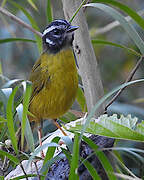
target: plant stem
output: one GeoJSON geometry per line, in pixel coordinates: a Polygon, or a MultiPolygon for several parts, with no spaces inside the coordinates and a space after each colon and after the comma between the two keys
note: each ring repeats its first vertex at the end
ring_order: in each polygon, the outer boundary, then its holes
{"type": "Polygon", "coordinates": [[[20,161],[20,166],[25,176],[26,176],[26,180],[28,180],[28,178],[23,166],[21,162],[20,161]]]}
{"type": "Polygon", "coordinates": [[[36,30],[26,23],[19,18],[14,15],[5,9],[1,7],[0,8],[0,13],[1,13],[7,16],[11,19],[13,20],[24,27],[28,29],[39,36],[42,37],[42,34],[36,30]]]}
{"type": "MultiPolygon", "coordinates": [[[[125,82],[126,83],[131,81],[135,73],[139,67],[141,63],[144,59],[144,56],[141,56],[141,57],[138,61],[135,66],[130,73],[125,82]]],[[[116,100],[119,95],[120,97],[120,95],[122,92],[126,87],[125,87],[121,89],[117,92],[117,93],[106,106],[105,108],[105,112],[106,112],[108,107],[116,100]]]]}

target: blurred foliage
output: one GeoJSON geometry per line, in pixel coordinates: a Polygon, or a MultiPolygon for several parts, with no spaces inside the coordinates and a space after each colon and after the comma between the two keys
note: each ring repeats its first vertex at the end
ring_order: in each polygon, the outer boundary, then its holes
{"type": "MultiPolygon", "coordinates": [[[[0,31],[0,84],[0,142],[4,143],[6,139],[11,138],[13,154],[5,152],[9,149],[3,144],[6,149],[6,151],[0,149],[0,157],[3,161],[5,156],[10,159],[10,164],[13,167],[18,164],[20,160],[20,154],[22,159],[29,159],[29,164],[40,151],[46,147],[48,147],[47,153],[41,173],[45,176],[50,166],[56,159],[61,158],[60,156],[53,157],[55,151],[58,146],[59,137],[57,137],[48,144],[34,151],[37,140],[33,137],[29,123],[26,115],[28,112],[28,105],[30,93],[30,87],[29,82],[20,79],[27,79],[30,71],[34,63],[39,56],[39,52],[41,51],[41,40],[28,30],[17,24],[8,18],[0,14],[0,22],[1,26],[0,31]],[[22,156],[18,148],[18,141],[15,134],[18,129],[18,125],[21,120],[22,124],[23,124],[21,145],[23,146],[24,142],[24,135],[25,133],[27,143],[29,144],[29,151],[34,152],[32,156],[29,153],[22,156]],[[25,99],[22,106],[21,102],[23,98],[25,99]],[[11,82],[9,79],[17,79],[11,82]],[[24,89],[24,82],[26,85],[26,89],[24,89]],[[26,128],[28,132],[24,132],[26,128]]],[[[140,50],[129,37],[127,33],[119,26],[113,28],[109,31],[96,35],[96,33],[100,27],[104,27],[113,21],[114,19],[103,11],[93,8],[89,8],[87,7],[85,11],[89,27],[90,34],[93,40],[93,45],[98,61],[100,68],[103,84],[106,92],[124,82],[132,68],[134,67],[139,57],[140,50]],[[138,56],[131,53],[131,50],[139,55],[138,56]],[[109,45],[111,46],[100,46],[103,45],[109,45]]],[[[119,118],[116,117],[115,129],[116,135],[120,133],[122,129],[126,133],[118,139],[126,139],[123,141],[116,141],[116,144],[119,149],[112,149],[116,151],[122,151],[123,155],[121,159],[118,153],[115,157],[119,163],[119,166],[123,166],[118,171],[125,173],[125,172],[133,178],[133,173],[140,177],[144,175],[136,166],[132,165],[132,158],[137,157],[139,163],[143,164],[143,150],[141,150],[143,143],[137,143],[129,141],[125,141],[128,139],[143,141],[143,121],[144,117],[143,113],[144,101],[138,101],[141,108],[126,104],[131,103],[138,98],[143,98],[143,87],[137,84],[125,90],[119,98],[119,101],[109,109],[110,113],[129,114],[139,117],[139,121],[133,121],[136,119],[126,117],[122,124],[118,124],[119,118]],[[132,121],[139,123],[138,126],[128,126],[132,121]],[[136,135],[137,130],[132,128],[137,128],[142,136],[138,137],[136,135]],[[131,132],[134,135],[128,138],[127,131],[131,132]],[[125,163],[130,168],[132,168],[133,172],[130,171],[125,167],[125,163]],[[128,149],[128,145],[129,144],[132,149],[128,149]],[[126,149],[122,149],[122,146],[126,146],[126,149]],[[122,104],[118,102],[124,102],[122,104]]],[[[47,22],[51,22],[53,14],[55,18],[63,18],[63,14],[61,10],[62,5],[60,1],[48,1],[29,0],[23,1],[1,0],[0,5],[7,9],[25,22],[29,24],[34,28],[41,31],[47,26],[47,22]],[[57,9],[56,13],[52,12],[57,9]]],[[[84,139],[99,157],[110,179],[116,179],[112,172],[113,170],[111,165],[101,150],[100,152],[97,146],[83,135],[89,124],[92,128],[87,132],[98,133],[97,128],[94,122],[89,123],[90,117],[85,125],[80,128],[81,134],[75,133],[74,145],[69,139],[65,139],[65,142],[68,148],[64,151],[71,163],[70,178],[77,177],[78,160],[79,158],[78,154],[79,150],[80,140],[84,139]],[[68,152],[70,148],[72,152],[68,152]]],[[[143,9],[144,5],[144,0],[119,0],[118,2],[126,4],[136,11],[143,9]]],[[[136,22],[132,21],[130,22],[139,34],[142,41],[144,38],[144,33],[140,26],[143,26],[136,15],[134,17],[136,22]]],[[[86,104],[82,89],[79,89],[77,99],[81,111],[86,111],[86,104]]],[[[107,131],[104,130],[102,135],[106,135],[108,132],[107,122],[111,130],[112,123],[114,116],[102,119],[102,124],[107,131]]],[[[99,176],[96,171],[92,168],[88,161],[85,161],[85,165],[93,177],[96,176],[99,180],[99,176]]],[[[76,119],[75,115],[68,113],[60,119],[66,122],[76,119]]],[[[134,77],[134,78],[139,79],[143,77],[143,62],[134,77]]],[[[56,129],[48,120],[44,127],[47,132],[47,125],[52,132],[56,129]]],[[[127,15],[126,11],[121,14],[123,15],[127,15]]],[[[135,36],[131,38],[135,41],[135,36]]],[[[122,10],[117,10],[117,12],[121,12],[122,10]]],[[[118,137],[114,136],[110,135],[110,137],[118,137]]],[[[92,2],[97,2],[93,0],[92,2]]]]}

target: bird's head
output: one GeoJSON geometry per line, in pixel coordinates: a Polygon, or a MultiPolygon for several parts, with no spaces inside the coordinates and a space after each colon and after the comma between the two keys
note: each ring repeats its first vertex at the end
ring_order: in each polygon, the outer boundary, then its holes
{"type": "Polygon", "coordinates": [[[73,26],[68,22],[65,20],[56,20],[49,24],[43,32],[42,36],[43,44],[44,51],[48,51],[47,50],[51,53],[56,53],[63,49],[64,48],[71,46],[74,39],[74,32],[77,28],[78,30],[78,26],[73,26]]]}

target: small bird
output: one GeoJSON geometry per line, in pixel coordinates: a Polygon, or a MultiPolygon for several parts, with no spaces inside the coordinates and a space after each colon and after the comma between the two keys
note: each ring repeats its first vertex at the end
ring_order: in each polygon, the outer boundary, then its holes
{"type": "Polygon", "coordinates": [[[61,130],[64,135],[66,134],[56,121],[58,117],[62,116],[65,113],[69,110],[73,103],[75,99],[77,93],[78,83],[78,77],[76,63],[75,58],[73,52],[72,45],[74,38],[74,32],[79,26],[73,26],[65,20],[56,20],[49,24],[43,32],[42,36],[43,46],[43,52],[38,60],[37,60],[32,69],[29,80],[32,82],[32,93],[29,106],[29,111],[35,116],[29,116],[29,122],[35,121],[38,127],[38,134],[40,145],[42,145],[42,139],[41,141],[42,136],[41,123],[44,119],[52,119],[55,125],[61,130]]]}

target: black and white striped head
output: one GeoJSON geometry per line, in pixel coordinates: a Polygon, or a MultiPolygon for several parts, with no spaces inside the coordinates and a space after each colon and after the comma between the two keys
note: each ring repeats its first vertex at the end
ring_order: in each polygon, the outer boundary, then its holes
{"type": "Polygon", "coordinates": [[[43,45],[44,51],[48,51],[47,50],[51,53],[56,53],[60,51],[62,49],[68,46],[72,46],[72,44],[74,37],[74,31],[79,27],[77,26],[73,26],[68,22],[65,20],[56,20],[49,24],[43,32],[42,38],[43,42],[43,45]]]}

